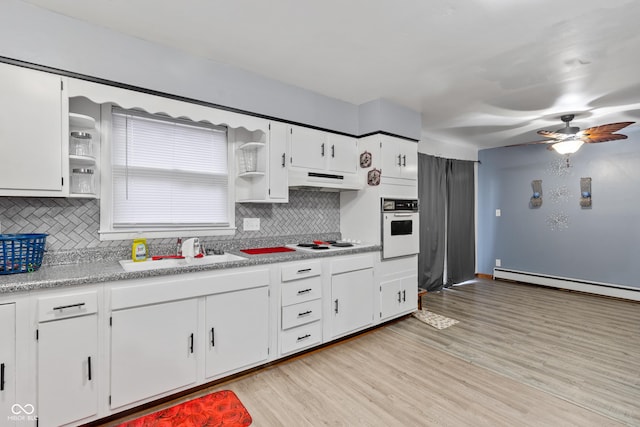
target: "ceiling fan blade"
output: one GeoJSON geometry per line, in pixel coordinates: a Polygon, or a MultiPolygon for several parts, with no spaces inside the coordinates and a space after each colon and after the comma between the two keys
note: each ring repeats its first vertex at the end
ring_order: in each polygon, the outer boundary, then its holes
{"type": "Polygon", "coordinates": [[[581,139],[586,143],[598,143],[617,140],[627,139],[627,135],[621,134],[599,134],[601,135],[582,136],[581,139]]]}
{"type": "Polygon", "coordinates": [[[546,137],[551,138],[557,141],[561,141],[569,138],[574,136],[571,134],[566,134],[550,131],[545,130],[541,130],[536,132],[538,133],[538,134],[546,137]]]}
{"type": "Polygon", "coordinates": [[[552,140],[540,140],[538,141],[534,141],[523,143],[508,145],[504,147],[512,147],[529,145],[540,144],[553,144],[557,142],[558,141],[552,140]]]}
{"type": "Polygon", "coordinates": [[[618,134],[613,134],[613,133],[630,125],[636,122],[619,122],[617,123],[613,123],[592,127],[584,130],[580,136],[581,139],[586,142],[593,143],[603,142],[615,140],[626,139],[626,135],[618,134]]]}

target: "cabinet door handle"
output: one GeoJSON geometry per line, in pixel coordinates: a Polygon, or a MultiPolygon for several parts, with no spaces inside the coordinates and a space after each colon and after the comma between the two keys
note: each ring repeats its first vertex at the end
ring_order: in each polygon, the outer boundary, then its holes
{"type": "Polygon", "coordinates": [[[404,290],[402,291],[403,297],[403,302],[406,302],[406,290],[404,290]]]}
{"type": "Polygon", "coordinates": [[[334,302],[335,306],[334,310],[336,314],[339,312],[339,302],[337,298],[334,302]]]}
{"type": "Polygon", "coordinates": [[[402,302],[401,301],[401,291],[398,291],[398,303],[402,302]]]}
{"type": "Polygon", "coordinates": [[[194,335],[192,332],[190,335],[190,353],[194,353],[194,335]]]}
{"type": "Polygon", "coordinates": [[[312,313],[312,312],[313,311],[309,310],[298,314],[298,317],[300,317],[308,315],[312,313]]]}
{"type": "Polygon", "coordinates": [[[312,335],[309,334],[306,334],[306,335],[297,338],[297,341],[300,341],[308,338],[312,335]]]}
{"type": "Polygon", "coordinates": [[[403,162],[404,163],[401,165],[406,167],[406,155],[404,155],[402,156],[403,162]]]}
{"type": "Polygon", "coordinates": [[[82,303],[78,303],[69,305],[59,306],[53,308],[54,312],[56,310],[63,310],[71,308],[80,308],[86,304],[83,301],[82,303]]]}
{"type": "Polygon", "coordinates": [[[332,145],[331,148],[331,157],[334,158],[335,158],[335,145],[332,145]]]}
{"type": "Polygon", "coordinates": [[[4,391],[5,389],[5,363],[1,363],[0,366],[0,391],[4,391]]]}
{"type": "Polygon", "coordinates": [[[211,346],[214,347],[215,347],[215,331],[213,326],[211,329],[211,346]]]}
{"type": "Polygon", "coordinates": [[[311,287],[306,289],[300,290],[296,293],[299,295],[307,293],[312,291],[311,287]]]}
{"type": "Polygon", "coordinates": [[[88,375],[88,380],[91,381],[92,379],[92,369],[91,362],[91,358],[90,355],[87,359],[88,375]]]}
{"type": "Polygon", "coordinates": [[[305,272],[309,272],[313,269],[309,268],[305,268],[307,269],[301,269],[297,271],[298,274],[307,273],[305,272]]]}
{"type": "Polygon", "coordinates": [[[398,166],[399,166],[403,165],[401,163],[401,157],[402,157],[399,153],[398,158],[398,166]]]}
{"type": "Polygon", "coordinates": [[[325,143],[322,143],[321,146],[321,156],[324,157],[325,155],[325,143]]]}
{"type": "Polygon", "coordinates": [[[286,153],[283,153],[282,156],[282,166],[283,168],[286,167],[286,153]]]}

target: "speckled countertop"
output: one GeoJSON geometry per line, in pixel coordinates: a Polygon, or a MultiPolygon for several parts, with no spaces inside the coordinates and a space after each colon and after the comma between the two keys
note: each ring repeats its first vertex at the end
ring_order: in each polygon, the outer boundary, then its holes
{"type": "Polygon", "coordinates": [[[217,270],[308,259],[316,259],[335,256],[380,251],[382,246],[376,245],[371,245],[331,252],[305,252],[301,251],[256,255],[248,255],[237,250],[228,250],[227,252],[244,257],[244,260],[225,262],[206,265],[176,267],[134,272],[125,272],[117,260],[112,259],[61,265],[44,265],[37,271],[30,273],[14,274],[0,276],[0,295],[3,294],[49,288],[56,288],[142,278],[173,275],[192,272],[217,270]]]}

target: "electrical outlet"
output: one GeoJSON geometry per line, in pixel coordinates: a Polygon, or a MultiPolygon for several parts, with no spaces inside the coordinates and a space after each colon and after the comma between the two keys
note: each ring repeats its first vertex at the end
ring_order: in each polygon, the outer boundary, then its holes
{"type": "Polygon", "coordinates": [[[246,231],[259,231],[260,229],[260,218],[244,218],[243,221],[243,230],[246,231]]]}
{"type": "Polygon", "coordinates": [[[501,215],[501,209],[496,209],[495,214],[496,217],[500,217],[501,215]]]}
{"type": "Polygon", "coordinates": [[[495,262],[495,266],[497,267],[501,267],[501,259],[496,259],[495,262]]]}

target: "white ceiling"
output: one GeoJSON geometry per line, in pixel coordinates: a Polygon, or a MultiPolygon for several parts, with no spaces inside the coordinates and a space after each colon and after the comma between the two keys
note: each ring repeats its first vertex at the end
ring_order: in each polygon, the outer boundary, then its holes
{"type": "Polygon", "coordinates": [[[140,38],[255,72],[264,76],[359,105],[380,98],[418,110],[423,116],[423,139],[488,148],[540,139],[534,131],[541,129],[554,130],[563,127],[558,117],[564,113],[578,113],[573,124],[583,128],[610,122],[640,120],[640,31],[636,30],[640,16],[640,0],[320,0],[192,0],[170,1],[144,0],[24,0],[29,3],[140,38]]]}

